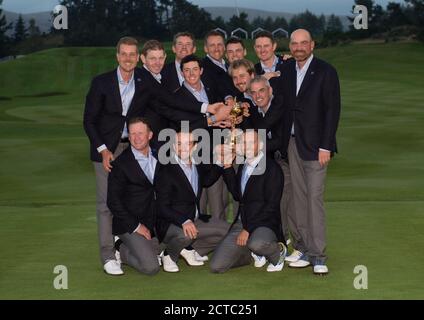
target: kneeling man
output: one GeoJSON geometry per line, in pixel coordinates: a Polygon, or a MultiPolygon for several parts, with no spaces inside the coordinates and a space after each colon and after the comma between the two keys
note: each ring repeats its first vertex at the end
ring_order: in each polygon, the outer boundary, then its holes
{"type": "Polygon", "coordinates": [[[192,132],[178,132],[173,145],[173,161],[167,165],[163,165],[158,173],[157,179],[155,184],[157,195],[158,210],[157,229],[159,239],[167,246],[162,261],[165,272],[179,272],[177,262],[180,254],[190,266],[203,265],[208,253],[214,250],[216,246],[228,231],[229,226],[227,222],[201,213],[199,204],[202,190],[214,184],[221,175],[221,168],[210,164],[197,164],[193,162],[193,154],[195,143],[192,132]]]}
{"type": "Polygon", "coordinates": [[[153,186],[156,172],[158,168],[157,161],[150,148],[149,143],[153,135],[150,126],[145,118],[133,118],[128,122],[129,139],[131,146],[124,151],[112,164],[112,169],[108,179],[108,185],[107,204],[113,215],[112,232],[119,237],[122,242],[119,249],[122,262],[127,264],[144,274],[153,275],[159,271],[158,253],[159,249],[159,244],[154,232],[155,216],[155,195],[153,186]]]}
{"type": "Polygon", "coordinates": [[[211,271],[215,273],[223,273],[231,268],[248,264],[251,260],[251,252],[255,262],[255,267],[262,267],[268,259],[269,263],[267,272],[282,271],[286,252],[284,237],[282,231],[280,212],[280,201],[284,184],[284,176],[277,163],[263,152],[263,143],[256,130],[249,130],[243,134],[243,143],[245,159],[245,163],[239,166],[237,175],[234,170],[232,164],[234,157],[232,148],[227,145],[223,146],[225,157],[221,158],[224,164],[224,180],[235,200],[240,202],[238,212],[229,232],[216,249],[210,264],[211,271]],[[228,154],[231,160],[227,162],[228,154]]]}

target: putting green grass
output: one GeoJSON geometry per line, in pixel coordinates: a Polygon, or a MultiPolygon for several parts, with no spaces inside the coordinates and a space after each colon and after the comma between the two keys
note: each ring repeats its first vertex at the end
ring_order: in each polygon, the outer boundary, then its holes
{"type": "Polygon", "coordinates": [[[2,260],[0,267],[0,299],[424,299],[424,178],[424,67],[424,45],[412,43],[392,43],[343,46],[315,51],[317,55],[332,63],[339,71],[342,93],[342,113],[338,134],[339,154],[333,159],[328,171],[326,194],[328,249],[330,274],[325,277],[314,277],[310,268],[299,270],[285,269],[281,272],[271,274],[251,266],[232,270],[222,275],[210,274],[207,267],[188,268],[181,262],[181,272],[177,274],[160,273],[153,277],[144,276],[125,266],[125,276],[113,277],[105,275],[99,262],[95,213],[95,185],[93,168],[88,156],[88,141],[82,127],[82,115],[85,96],[92,76],[115,67],[113,48],[61,48],[36,53],[21,59],[0,64],[0,237],[2,260]],[[68,290],[56,290],[53,286],[54,277],[53,268],[64,264],[68,270],[68,290]],[[353,285],[356,265],[365,265],[368,271],[368,290],[356,290],[353,285]]]}

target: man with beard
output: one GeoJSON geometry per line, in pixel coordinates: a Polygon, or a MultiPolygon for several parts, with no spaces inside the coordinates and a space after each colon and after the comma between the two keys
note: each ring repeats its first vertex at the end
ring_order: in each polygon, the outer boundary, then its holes
{"type": "Polygon", "coordinates": [[[230,65],[228,72],[232,79],[233,83],[237,90],[236,96],[237,100],[243,102],[247,102],[253,106],[253,102],[251,96],[247,92],[247,90],[250,80],[254,78],[255,72],[254,66],[252,62],[246,59],[234,60],[230,65]]]}
{"type": "Polygon", "coordinates": [[[313,56],[314,42],[309,32],[303,29],[298,29],[291,34],[290,41],[290,50],[295,60],[288,62],[283,69],[282,88],[286,106],[290,112],[290,124],[287,129],[286,135],[289,139],[288,146],[288,157],[292,182],[293,199],[294,203],[293,217],[288,217],[295,222],[295,230],[292,230],[294,252],[286,260],[290,262],[289,266],[295,268],[302,268],[313,264],[313,272],[320,275],[328,273],[326,250],[325,229],[324,189],[327,167],[332,155],[337,151],[336,142],[336,135],[340,114],[340,88],[337,72],[331,65],[313,56]]]}

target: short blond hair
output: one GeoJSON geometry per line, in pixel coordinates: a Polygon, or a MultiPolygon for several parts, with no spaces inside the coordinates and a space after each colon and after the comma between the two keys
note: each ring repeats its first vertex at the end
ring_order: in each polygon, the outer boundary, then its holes
{"type": "Polygon", "coordinates": [[[242,67],[246,68],[246,69],[249,74],[250,75],[255,74],[255,70],[254,65],[250,60],[244,59],[239,59],[241,60],[236,60],[231,63],[228,69],[228,72],[231,77],[233,72],[233,71],[242,67]]]}
{"type": "Polygon", "coordinates": [[[117,53],[121,52],[120,51],[120,46],[123,44],[128,45],[132,45],[136,46],[137,50],[137,54],[139,52],[138,43],[137,39],[136,39],[132,37],[125,36],[120,39],[119,40],[116,46],[117,53]]]}

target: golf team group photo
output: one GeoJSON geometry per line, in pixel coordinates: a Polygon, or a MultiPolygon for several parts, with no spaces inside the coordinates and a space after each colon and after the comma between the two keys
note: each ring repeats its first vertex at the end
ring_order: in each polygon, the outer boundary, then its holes
{"type": "Polygon", "coordinates": [[[340,86],[336,68],[314,55],[315,42],[308,30],[296,29],[289,36],[289,53],[277,55],[277,42],[272,33],[263,30],[255,34],[253,48],[248,48],[242,39],[235,37],[226,38],[218,30],[212,30],[205,35],[202,48],[196,47],[196,40],[190,32],[180,32],[174,35],[172,45],[175,59],[168,62],[164,45],[155,39],[140,43],[133,37],[122,37],[116,45],[117,68],[96,76],[87,90],[83,120],[84,129],[89,141],[90,159],[94,167],[96,186],[96,209],[100,262],[104,272],[113,276],[124,274],[125,268],[133,268],[143,274],[154,275],[162,269],[166,272],[179,272],[183,260],[189,265],[188,272],[195,272],[196,267],[206,265],[212,273],[223,273],[232,268],[250,265],[268,272],[284,272],[284,266],[292,268],[311,268],[313,274],[324,275],[329,272],[326,251],[326,217],[324,203],[325,182],[329,163],[337,151],[336,136],[341,110],[340,86]],[[255,51],[257,62],[246,59],[248,50],[255,51]],[[164,132],[174,132],[169,141],[160,138],[164,132]],[[207,143],[198,136],[210,136],[207,143]]]}

